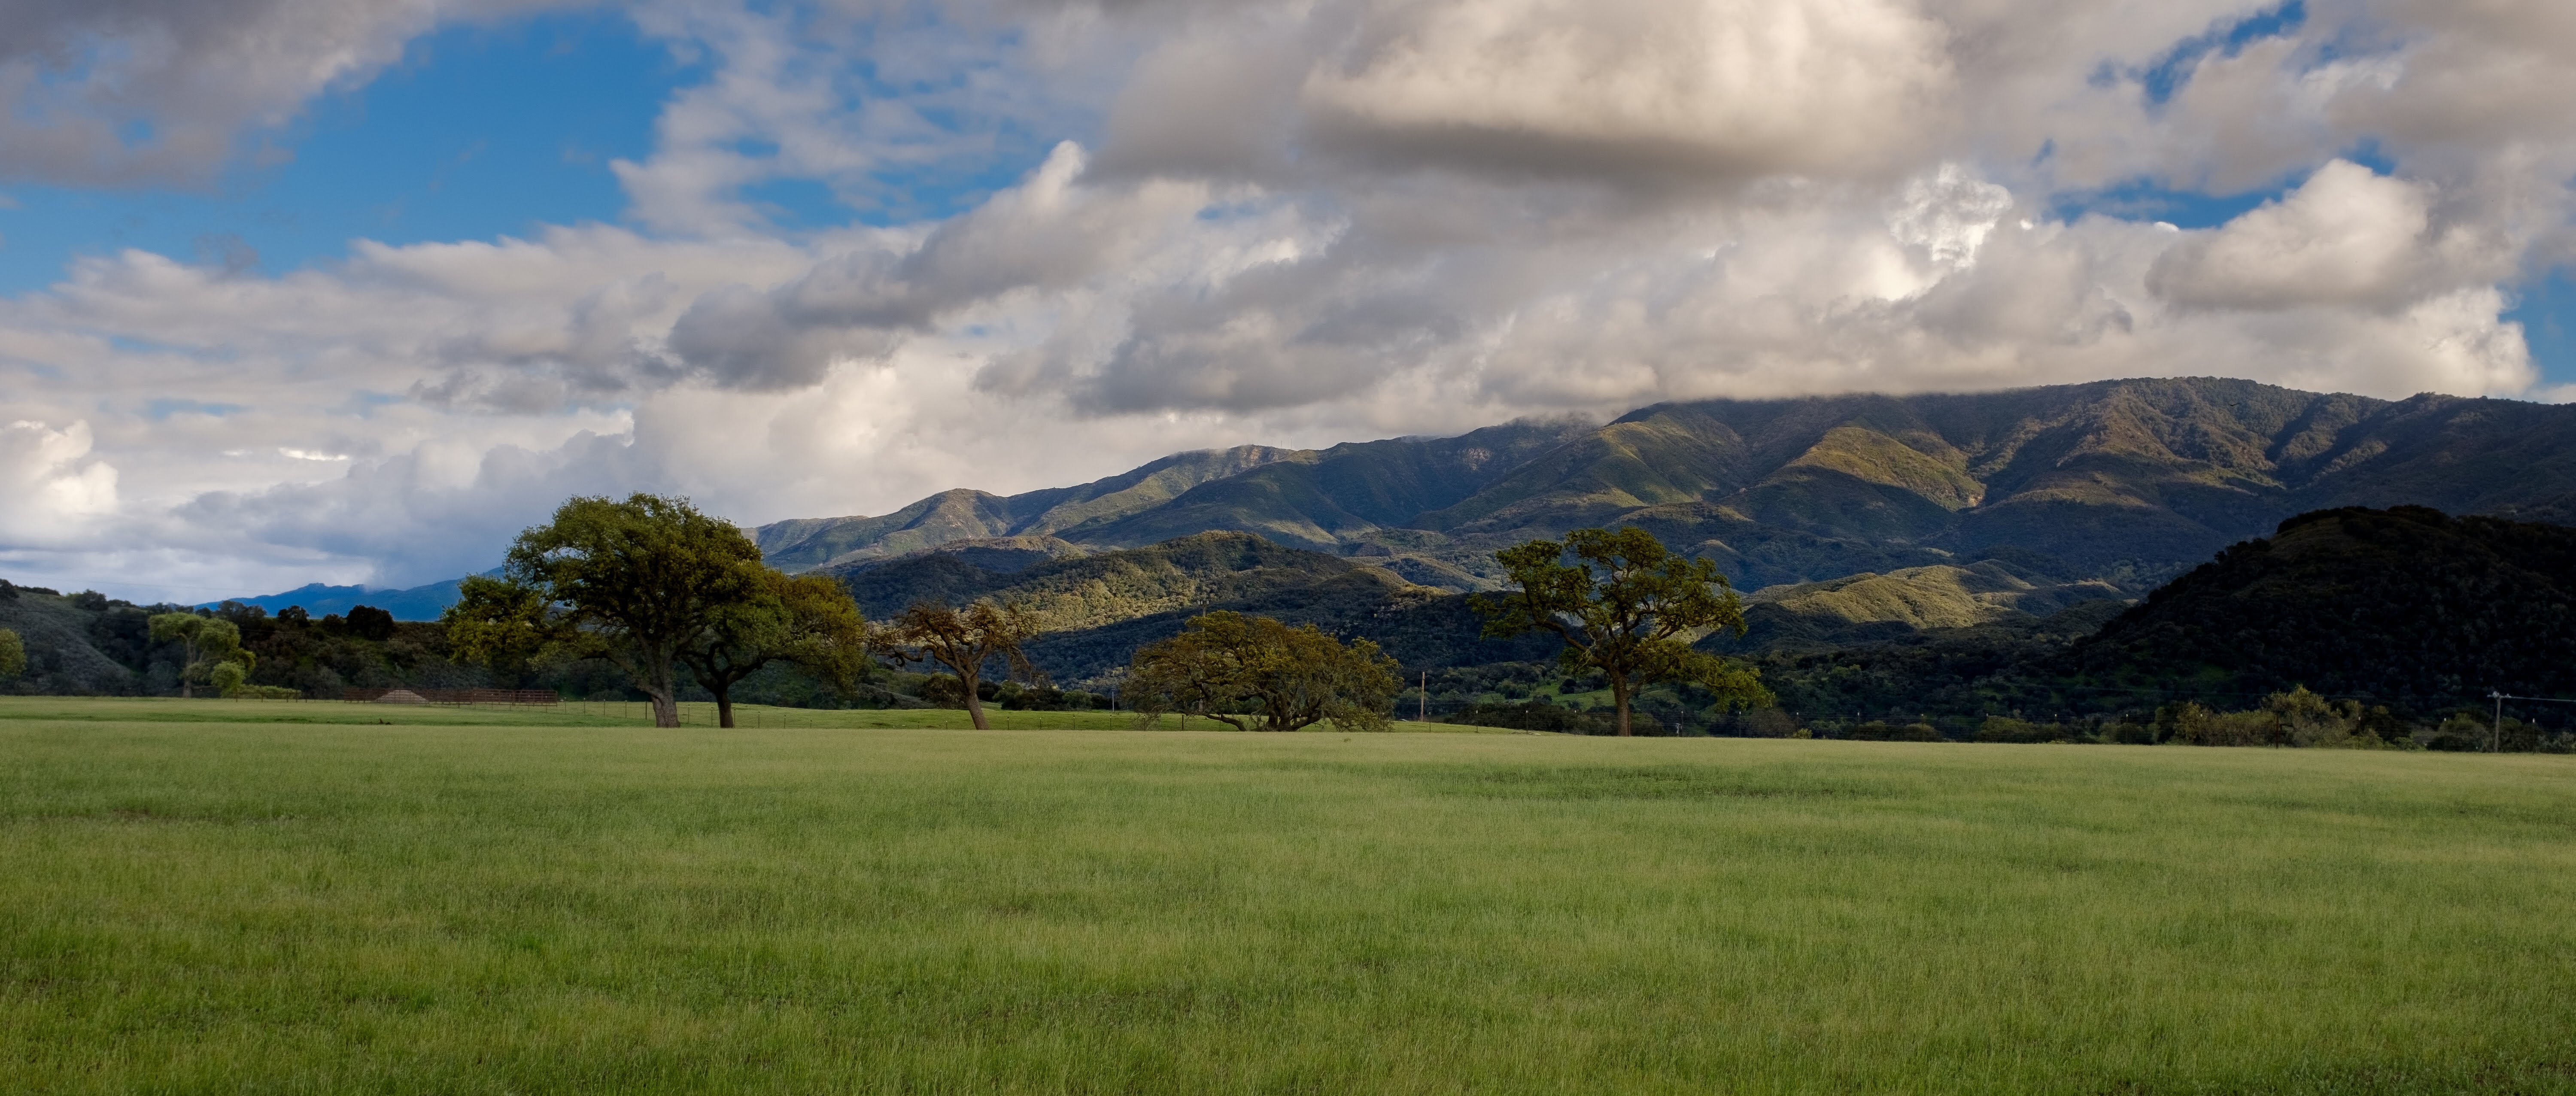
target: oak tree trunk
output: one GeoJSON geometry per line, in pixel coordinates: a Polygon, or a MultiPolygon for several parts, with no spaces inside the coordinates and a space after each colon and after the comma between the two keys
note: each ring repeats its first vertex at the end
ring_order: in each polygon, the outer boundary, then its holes
{"type": "Polygon", "coordinates": [[[980,675],[973,674],[961,671],[958,675],[967,709],[974,729],[989,730],[990,726],[983,709],[979,691],[980,687],[980,675]]]}
{"type": "Polygon", "coordinates": [[[651,700],[656,728],[675,728],[681,726],[676,705],[676,684],[670,657],[652,658],[644,688],[651,700]]]}

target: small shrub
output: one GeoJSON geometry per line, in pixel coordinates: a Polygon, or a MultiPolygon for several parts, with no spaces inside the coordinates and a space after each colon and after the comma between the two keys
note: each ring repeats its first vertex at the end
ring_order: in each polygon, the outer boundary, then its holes
{"type": "Polygon", "coordinates": [[[1613,719],[1601,713],[1576,711],[1538,700],[1512,704],[1476,704],[1436,721],[1454,724],[1522,730],[1580,734],[1612,734],[1616,729],[1613,719]]]}
{"type": "Polygon", "coordinates": [[[2068,740],[2067,729],[2057,724],[2042,724],[2005,716],[1993,716],[1986,719],[1977,732],[1976,741],[1995,743],[2042,743],[2068,740]]]}
{"type": "Polygon", "coordinates": [[[2290,745],[2313,748],[2347,748],[2372,744],[2357,740],[2356,734],[2363,722],[2363,710],[2356,701],[2329,702],[2301,685],[2288,692],[2271,694],[2264,702],[2262,709],[2275,718],[2278,736],[2290,745]]]}
{"type": "Polygon", "coordinates": [[[1748,737],[1779,738],[1800,738],[1809,737],[1790,713],[1776,707],[1759,708],[1744,712],[1736,718],[1737,731],[1748,737]]]}
{"type": "Polygon", "coordinates": [[[2125,719],[2103,727],[2101,740],[2108,743],[2133,745],[2152,744],[2157,741],[2157,728],[2150,723],[2125,719]]]}
{"type": "Polygon", "coordinates": [[[1947,741],[1937,728],[1925,723],[1892,724],[1874,720],[1857,725],[1850,729],[1848,737],[1854,740],[1932,742],[1947,741]]]}
{"type": "Polygon", "coordinates": [[[2272,713],[2256,710],[2215,714],[2202,726],[2196,745],[2220,747],[2243,747],[2287,744],[2279,721],[2272,713]]]}
{"type": "Polygon", "coordinates": [[[1004,710],[1027,711],[1062,711],[1069,707],[1066,694],[1050,685],[1041,687],[1004,689],[999,692],[1004,710]]]}

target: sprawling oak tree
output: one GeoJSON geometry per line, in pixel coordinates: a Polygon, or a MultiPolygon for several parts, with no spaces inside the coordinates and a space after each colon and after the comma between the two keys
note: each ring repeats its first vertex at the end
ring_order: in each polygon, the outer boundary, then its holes
{"type": "Polygon", "coordinates": [[[1712,561],[1675,555],[1644,529],[1626,528],[1573,530],[1564,542],[1535,540],[1495,553],[1516,590],[1476,596],[1470,604],[1487,618],[1485,635],[1502,639],[1536,630],[1553,631],[1566,642],[1559,660],[1569,673],[1599,672],[1608,680],[1615,704],[1618,734],[1631,735],[1630,708],[1635,691],[1659,681],[1688,681],[1710,690],[1722,704],[1765,704],[1770,700],[1754,672],[1692,648],[1689,642],[1718,628],[1745,629],[1740,602],[1712,561]]]}
{"type": "Polygon", "coordinates": [[[1125,689],[1137,710],[1150,716],[1170,711],[1226,722],[1241,730],[1296,731],[1329,719],[1344,730],[1383,730],[1388,706],[1398,689],[1394,663],[1365,638],[1346,645],[1310,625],[1293,628],[1275,619],[1219,610],[1190,619],[1178,636],[1138,649],[1125,689]]]}
{"type": "Polygon", "coordinates": [[[840,581],[823,575],[788,576],[764,566],[759,568],[748,597],[716,609],[705,632],[678,651],[695,678],[716,697],[721,728],[735,727],[730,690],[737,684],[774,661],[799,665],[846,694],[867,668],[874,638],[872,629],[840,581]]]}
{"type": "Polygon", "coordinates": [[[576,497],[562,504],[548,524],[523,530],[507,554],[501,583],[470,583],[464,600],[446,618],[459,651],[491,657],[523,657],[549,646],[568,654],[604,658],[620,666],[651,700],[657,726],[678,727],[676,662],[739,606],[761,597],[766,581],[758,547],[733,524],[701,513],[687,500],[637,493],[622,501],[601,497],[576,497]]]}
{"type": "Polygon", "coordinates": [[[978,601],[962,609],[928,602],[916,602],[876,636],[876,651],[894,661],[937,663],[953,675],[975,728],[990,729],[978,691],[987,666],[998,660],[1014,675],[1032,679],[1038,676],[1021,647],[1038,633],[1038,621],[1025,607],[978,601]]]}

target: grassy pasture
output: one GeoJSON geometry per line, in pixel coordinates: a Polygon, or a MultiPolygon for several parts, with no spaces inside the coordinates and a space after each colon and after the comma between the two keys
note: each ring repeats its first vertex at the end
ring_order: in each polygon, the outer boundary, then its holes
{"type": "Polygon", "coordinates": [[[1673,739],[794,727],[717,731],[426,720],[397,725],[68,717],[88,702],[0,704],[0,1090],[64,1092],[2068,1092],[2576,1092],[2576,763],[2557,757],[1673,739]]]}

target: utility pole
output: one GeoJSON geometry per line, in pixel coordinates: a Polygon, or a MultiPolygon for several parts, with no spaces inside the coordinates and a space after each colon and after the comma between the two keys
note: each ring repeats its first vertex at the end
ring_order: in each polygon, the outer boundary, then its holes
{"type": "Polygon", "coordinates": [[[2496,707],[2491,726],[2490,752],[2501,752],[2501,700],[2510,699],[2532,703],[2576,704],[2576,699],[2537,697],[2501,693],[2500,690],[2491,690],[2489,696],[2495,700],[2496,707]]]}
{"type": "Polygon", "coordinates": [[[1422,671],[1418,696],[1418,722],[1427,723],[1427,669],[1422,671]]]}

